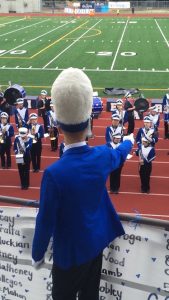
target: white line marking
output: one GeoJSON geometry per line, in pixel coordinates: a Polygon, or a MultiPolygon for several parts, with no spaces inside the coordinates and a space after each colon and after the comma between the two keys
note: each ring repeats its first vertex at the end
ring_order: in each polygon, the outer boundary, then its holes
{"type": "Polygon", "coordinates": [[[31,25],[26,26],[12,31],[2,34],[0,36],[1,37],[9,34],[15,32],[22,30],[26,28],[32,27],[39,24],[47,21],[51,19],[46,19],[48,20],[44,20],[40,22],[35,23],[31,25]]]}
{"type": "MultiPolygon", "coordinates": [[[[1,188],[13,188],[11,189],[15,188],[19,189],[18,188],[20,189],[20,186],[14,186],[4,185],[0,185],[1,188]]],[[[30,186],[29,189],[40,189],[40,187],[34,187],[30,186]]]]}
{"type": "MultiPolygon", "coordinates": [[[[119,194],[123,194],[134,195],[142,195],[147,197],[152,196],[160,196],[169,197],[169,194],[162,194],[152,193],[146,194],[148,193],[134,192],[119,192],[119,194]]],[[[111,192],[109,191],[108,191],[109,193],[111,192]]]]}
{"type": "MultiPolygon", "coordinates": [[[[153,164],[169,164],[169,161],[153,161],[153,164]]],[[[126,163],[138,163],[138,161],[136,160],[127,160],[126,163]]]]}
{"type": "MultiPolygon", "coordinates": [[[[122,70],[116,69],[111,70],[109,69],[99,69],[99,72],[123,72],[136,73],[140,72],[141,73],[169,73],[169,69],[161,70],[153,70],[155,71],[149,70],[144,70],[142,69],[138,71],[138,69],[132,69],[130,70],[126,68],[124,69],[120,69],[122,70]]],[[[54,66],[54,68],[44,68],[46,69],[39,67],[35,68],[32,68],[31,71],[54,71],[56,70],[54,66]]],[[[17,70],[15,69],[17,68],[13,67],[0,66],[0,69],[5,68],[7,70],[17,70]]],[[[86,71],[89,72],[98,72],[96,69],[87,69],[86,67],[86,71]]],[[[31,70],[27,67],[21,67],[20,70],[31,70]]],[[[62,71],[66,69],[63,68],[58,68],[58,71],[62,71]]],[[[13,49],[11,50],[9,50],[9,52],[13,50],[15,50],[13,49]]],[[[83,70],[83,68],[80,69],[83,70]]],[[[166,90],[165,87],[164,90],[166,90]]]]}
{"type": "Polygon", "coordinates": [[[99,23],[103,20],[101,19],[86,31],[79,37],[74,41],[67,47],[63,50],[56,56],[50,61],[45,65],[44,65],[42,69],[44,69],[59,57],[71,47],[85,35],[99,23]]]}
{"type": "MultiPolygon", "coordinates": [[[[164,179],[169,179],[169,177],[165,176],[152,176],[151,174],[151,178],[164,179]]],[[[123,174],[120,176],[125,177],[135,177],[139,178],[141,176],[137,175],[131,175],[123,174]]]]}
{"type": "MultiPolygon", "coordinates": [[[[62,24],[64,25],[61,25],[43,34],[39,36],[37,36],[37,37],[32,39],[27,42],[16,47],[5,52],[1,54],[0,55],[1,56],[2,56],[10,52],[11,51],[15,50],[21,47],[34,41],[40,38],[41,37],[46,35],[54,31],[55,31],[60,28],[66,26],[66,24],[62,24]]],[[[69,23],[71,23],[70,21],[69,23]]]]}
{"type": "Polygon", "coordinates": [[[17,20],[5,23],[0,24],[1,25],[5,25],[17,22],[25,20],[25,18],[23,18],[18,20],[17,20]]]}
{"type": "Polygon", "coordinates": [[[161,34],[163,37],[167,45],[167,47],[169,47],[169,43],[166,38],[163,32],[156,19],[155,20],[156,24],[161,33],[161,34]]]}
{"type": "Polygon", "coordinates": [[[122,35],[117,48],[113,61],[111,67],[111,72],[113,70],[116,59],[121,45],[123,37],[127,27],[128,23],[129,20],[128,19],[125,25],[124,29],[122,33],[122,35]]]}
{"type": "MultiPolygon", "coordinates": [[[[169,218],[169,215],[164,215],[150,214],[139,213],[139,216],[143,216],[158,217],[162,217],[169,218]]],[[[128,214],[134,216],[136,216],[136,213],[124,212],[117,212],[124,215],[128,214]]]]}

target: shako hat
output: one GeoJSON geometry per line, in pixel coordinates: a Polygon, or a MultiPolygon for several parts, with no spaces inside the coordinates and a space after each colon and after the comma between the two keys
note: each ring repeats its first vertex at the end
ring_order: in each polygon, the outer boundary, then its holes
{"type": "Polygon", "coordinates": [[[143,120],[145,122],[152,122],[150,117],[149,116],[145,116],[143,120]]]}
{"type": "Polygon", "coordinates": [[[121,139],[122,137],[122,135],[119,131],[117,134],[116,132],[113,136],[113,138],[121,139]]]}
{"type": "Polygon", "coordinates": [[[35,113],[31,113],[29,116],[29,119],[37,119],[38,117],[39,116],[35,113]]]}
{"type": "Polygon", "coordinates": [[[116,105],[123,105],[123,100],[121,99],[117,99],[116,101],[116,105]]]}
{"type": "Polygon", "coordinates": [[[24,99],[23,98],[19,98],[16,100],[16,104],[23,104],[24,103],[24,99]]]}
{"type": "Polygon", "coordinates": [[[28,129],[25,127],[20,127],[19,130],[19,134],[20,136],[24,136],[28,133],[28,129]]]}
{"type": "Polygon", "coordinates": [[[47,95],[47,91],[45,90],[41,90],[41,95],[45,95],[46,96],[47,95]]]}
{"type": "Polygon", "coordinates": [[[120,120],[120,116],[117,114],[112,114],[112,120],[120,120]]]}
{"type": "Polygon", "coordinates": [[[4,97],[4,93],[2,92],[0,92],[0,98],[3,98],[4,97]]]}
{"type": "Polygon", "coordinates": [[[52,86],[51,93],[52,102],[54,103],[54,108],[56,115],[56,119],[59,125],[64,131],[71,132],[76,132],[81,131],[87,128],[90,117],[92,111],[93,99],[93,90],[91,82],[87,75],[81,70],[76,68],[68,68],[61,72],[54,82],[52,86]]]}
{"type": "Polygon", "coordinates": [[[3,118],[8,118],[9,117],[7,113],[5,112],[1,112],[0,117],[3,118]]]}
{"type": "Polygon", "coordinates": [[[148,108],[150,109],[148,110],[158,112],[158,107],[155,105],[148,108]]]}

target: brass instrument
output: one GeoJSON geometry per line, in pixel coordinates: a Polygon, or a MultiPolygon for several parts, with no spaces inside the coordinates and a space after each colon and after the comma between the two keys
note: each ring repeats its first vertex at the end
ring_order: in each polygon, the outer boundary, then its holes
{"type": "Polygon", "coordinates": [[[50,140],[53,141],[51,140],[56,140],[56,138],[54,134],[54,120],[51,114],[50,117],[51,125],[49,131],[50,131],[49,136],[50,140]]]}
{"type": "Polygon", "coordinates": [[[24,151],[25,153],[24,149],[21,144],[19,140],[17,144],[18,154],[15,155],[16,159],[16,163],[19,164],[24,164],[24,151]]]}
{"type": "Polygon", "coordinates": [[[0,142],[2,145],[5,141],[5,138],[6,126],[2,129],[1,127],[0,132],[0,142]]]}
{"type": "Polygon", "coordinates": [[[36,125],[32,125],[31,132],[31,134],[33,138],[33,143],[37,143],[37,140],[35,136],[36,130],[36,125]]]}
{"type": "Polygon", "coordinates": [[[17,115],[18,117],[19,128],[23,127],[22,126],[22,122],[23,124],[22,119],[20,114],[19,111],[17,115]]]}
{"type": "Polygon", "coordinates": [[[140,166],[144,165],[144,161],[142,153],[142,152],[141,148],[138,153],[139,153],[139,164],[140,166]]]}

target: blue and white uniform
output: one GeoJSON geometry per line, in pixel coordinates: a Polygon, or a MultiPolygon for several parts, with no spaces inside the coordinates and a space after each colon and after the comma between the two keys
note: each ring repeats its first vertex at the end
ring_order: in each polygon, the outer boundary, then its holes
{"type": "Polygon", "coordinates": [[[163,98],[162,108],[163,112],[164,120],[164,138],[169,139],[169,94],[166,94],[163,98]]]}
{"type": "Polygon", "coordinates": [[[23,107],[23,108],[20,109],[20,108],[15,109],[14,113],[15,115],[15,121],[17,128],[23,127],[27,127],[28,117],[29,119],[28,112],[28,108],[23,107]]]}
{"type": "Polygon", "coordinates": [[[19,134],[21,135],[16,136],[14,142],[14,151],[16,155],[19,154],[23,154],[23,163],[19,163],[17,164],[20,178],[21,184],[21,188],[23,189],[27,189],[29,188],[30,180],[30,175],[29,177],[30,169],[31,155],[30,153],[32,145],[32,138],[27,136],[28,131],[27,128],[21,128],[23,127],[19,128],[19,134]],[[24,140],[21,136],[26,137],[24,140]]]}
{"type": "Polygon", "coordinates": [[[131,141],[126,141],[115,150],[106,146],[90,147],[83,142],[65,146],[65,150],[61,158],[46,169],[43,176],[41,188],[40,207],[36,222],[36,226],[33,244],[32,256],[35,261],[39,261],[43,258],[48,246],[49,240],[53,235],[53,262],[59,267],[65,269],[83,264],[97,256],[110,242],[118,236],[124,234],[124,230],[109,198],[106,187],[107,178],[111,171],[119,167],[125,160],[132,147],[131,141]],[[61,196],[64,190],[64,198],[61,196]],[[65,175],[65,166],[67,171],[65,175]]]}
{"type": "MultiPolygon", "coordinates": [[[[144,193],[149,193],[150,191],[150,178],[152,170],[152,162],[155,158],[155,150],[153,146],[149,145],[150,146],[144,146],[142,143],[140,147],[136,152],[136,155],[138,155],[140,159],[140,164],[139,171],[141,183],[141,192],[144,193]]],[[[145,140],[146,142],[146,139],[145,140]]]]}
{"type": "MultiPolygon", "coordinates": [[[[14,135],[14,130],[13,126],[8,123],[5,124],[1,123],[0,124],[0,148],[1,164],[2,168],[11,168],[11,149],[12,143],[11,139],[14,135]],[[6,155],[6,159],[5,157],[6,155]]],[[[8,117],[8,114],[4,112],[2,112],[1,115],[1,117],[5,116],[7,121],[8,117]]]]}
{"type": "Polygon", "coordinates": [[[138,146],[139,149],[141,147],[142,139],[143,137],[147,139],[150,142],[151,146],[155,146],[155,142],[156,144],[158,140],[158,136],[157,136],[155,131],[154,128],[151,128],[147,129],[144,127],[139,129],[137,134],[136,137],[136,142],[138,146]]]}

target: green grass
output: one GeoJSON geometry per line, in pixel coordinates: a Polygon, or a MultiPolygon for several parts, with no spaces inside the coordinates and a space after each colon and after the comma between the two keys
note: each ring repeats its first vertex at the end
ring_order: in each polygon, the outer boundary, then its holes
{"type": "Polygon", "coordinates": [[[34,17],[30,19],[26,19],[23,17],[0,17],[0,84],[4,90],[8,85],[8,81],[22,85],[28,94],[37,95],[43,87],[49,91],[52,83],[61,70],[71,66],[81,68],[88,74],[92,81],[94,88],[102,96],[104,87],[140,88],[143,92],[145,97],[150,98],[162,98],[164,94],[169,89],[169,19],[158,19],[98,18],[85,17],[79,18],[70,17],[66,18],[56,17],[34,17]],[[112,52],[112,56],[98,55],[98,52],[112,52]],[[137,53],[133,56],[121,56],[123,52],[132,53],[137,53]],[[11,51],[25,50],[25,53],[15,54],[11,51]]]}

